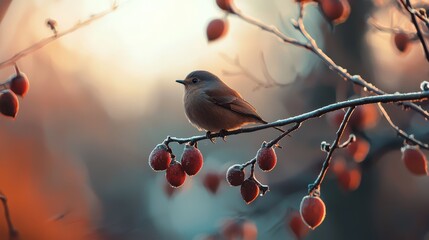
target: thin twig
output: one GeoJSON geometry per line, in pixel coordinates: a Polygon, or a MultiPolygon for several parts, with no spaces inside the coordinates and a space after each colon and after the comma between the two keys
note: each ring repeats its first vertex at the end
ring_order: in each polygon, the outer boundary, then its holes
{"type": "Polygon", "coordinates": [[[404,130],[400,129],[397,125],[394,124],[391,118],[383,106],[379,103],[378,102],[378,106],[381,112],[385,118],[391,126],[397,133],[399,135],[408,141],[414,144],[418,145],[422,148],[427,149],[429,150],[429,144],[424,143],[414,138],[414,136],[412,135],[407,134],[404,130]]]}
{"type": "Polygon", "coordinates": [[[429,96],[429,91],[421,92],[388,94],[372,96],[363,97],[331,104],[306,113],[285,119],[278,120],[267,124],[244,128],[236,129],[236,130],[218,133],[214,133],[184,138],[170,137],[169,135],[163,142],[168,145],[169,143],[174,142],[181,144],[192,142],[196,143],[197,142],[203,140],[247,133],[258,131],[276,126],[277,127],[284,126],[293,123],[303,122],[309,119],[319,117],[329,112],[330,112],[349,107],[375,103],[388,103],[407,102],[428,100],[429,96]]]}
{"type": "Polygon", "coordinates": [[[241,72],[234,72],[225,70],[224,69],[223,74],[228,75],[237,75],[241,74],[245,76],[250,80],[251,80],[257,84],[257,86],[253,89],[254,91],[262,88],[281,87],[288,86],[292,83],[280,83],[273,78],[269,72],[268,68],[266,63],[262,51],[261,54],[261,61],[263,65],[263,69],[262,70],[264,75],[266,79],[266,81],[264,81],[255,76],[249,69],[242,65],[238,56],[234,58],[230,57],[225,54],[221,53],[221,57],[225,59],[224,60],[238,68],[241,72]]]}
{"type": "Polygon", "coordinates": [[[323,181],[325,177],[331,161],[333,153],[338,147],[339,142],[343,134],[349,120],[355,108],[354,105],[347,110],[346,114],[345,114],[340,126],[336,133],[336,137],[332,144],[331,145],[324,162],[321,170],[317,178],[314,183],[309,185],[308,187],[308,191],[309,195],[313,195],[315,192],[318,196],[320,194],[319,189],[320,191],[320,186],[323,181]]]}
{"type": "MultiPolygon", "coordinates": [[[[406,9],[410,14],[411,20],[417,32],[417,35],[420,41],[424,51],[427,61],[429,61],[429,50],[422,32],[419,25],[417,21],[417,15],[415,10],[412,6],[410,0],[406,0],[406,5],[404,5],[406,9]]],[[[428,22],[426,22],[428,29],[429,27],[428,22]]],[[[400,2],[404,4],[403,0],[400,2]]]]}
{"type": "Polygon", "coordinates": [[[6,196],[4,194],[0,193],[0,200],[2,203],[4,210],[5,217],[9,231],[9,238],[12,239],[18,235],[18,232],[14,227],[12,223],[10,214],[6,196]]]}
{"type": "Polygon", "coordinates": [[[256,90],[262,87],[265,87],[265,83],[250,72],[250,70],[243,66],[240,62],[240,60],[238,56],[237,55],[234,59],[225,54],[221,53],[221,57],[226,61],[232,65],[236,66],[240,71],[241,72],[232,72],[224,70],[223,73],[227,75],[236,75],[241,74],[245,76],[250,80],[256,83],[257,85],[257,87],[253,90],[256,90]]]}
{"type": "Polygon", "coordinates": [[[88,25],[93,22],[115,11],[119,6],[115,2],[110,8],[106,10],[96,14],[91,15],[89,18],[83,21],[80,21],[75,25],[68,29],[61,32],[54,33],[51,37],[47,37],[20,51],[10,58],[1,62],[0,63],[0,69],[4,68],[8,66],[12,65],[20,59],[42,48],[48,44],[83,27],[88,25]]]}
{"type": "MultiPolygon", "coordinates": [[[[360,75],[352,75],[345,69],[338,65],[327,55],[319,48],[316,42],[312,37],[307,31],[304,25],[303,20],[303,14],[304,6],[302,3],[298,3],[299,5],[299,15],[297,20],[293,24],[296,29],[306,38],[307,42],[302,42],[287,36],[281,32],[277,28],[273,26],[269,26],[262,22],[256,19],[250,17],[244,14],[234,5],[232,5],[235,15],[241,19],[264,30],[273,34],[279,38],[284,42],[300,47],[302,47],[312,52],[318,56],[329,68],[335,72],[344,79],[349,81],[356,85],[363,87],[365,91],[368,91],[380,95],[386,94],[386,93],[372,84],[363,79],[360,75]]],[[[429,119],[429,113],[421,107],[413,103],[405,102],[407,103],[399,103],[399,105],[403,105],[404,107],[409,108],[417,112],[427,119],[429,119]]]]}
{"type": "Polygon", "coordinates": [[[408,31],[400,28],[394,27],[390,27],[382,25],[376,21],[377,20],[371,18],[367,21],[369,25],[370,25],[374,28],[382,32],[394,34],[402,33],[406,34],[410,36],[413,36],[412,39],[416,37],[417,37],[416,32],[412,31],[408,31]]]}
{"type": "Polygon", "coordinates": [[[278,144],[279,141],[286,136],[287,136],[292,132],[299,128],[301,126],[302,122],[296,122],[295,125],[280,135],[278,137],[267,143],[267,145],[266,145],[268,148],[273,146],[277,144],[278,144]]]}
{"type": "Polygon", "coordinates": [[[411,14],[415,15],[418,18],[425,23],[425,24],[429,29],[429,19],[418,11],[411,6],[404,2],[404,0],[399,0],[399,2],[405,9],[405,10],[411,14]]]}

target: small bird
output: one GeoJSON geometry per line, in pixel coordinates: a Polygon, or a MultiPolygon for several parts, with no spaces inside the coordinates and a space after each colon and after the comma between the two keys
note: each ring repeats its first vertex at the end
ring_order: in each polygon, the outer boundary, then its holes
{"type": "MultiPolygon", "coordinates": [[[[213,132],[223,132],[237,129],[244,125],[252,123],[267,123],[258,114],[252,105],[242,98],[240,94],[228,86],[219,78],[215,75],[207,71],[198,70],[188,74],[184,80],[176,80],[176,82],[183,84],[185,88],[184,103],[186,116],[193,125],[200,130],[206,130],[208,135],[213,132]]],[[[274,127],[278,130],[284,132],[281,128],[274,127]]]]}

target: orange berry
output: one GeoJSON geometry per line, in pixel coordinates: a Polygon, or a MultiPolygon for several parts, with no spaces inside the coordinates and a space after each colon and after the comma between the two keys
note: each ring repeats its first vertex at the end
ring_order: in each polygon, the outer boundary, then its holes
{"type": "Polygon", "coordinates": [[[26,75],[20,71],[16,65],[15,64],[16,74],[9,80],[10,82],[10,89],[16,94],[23,97],[28,92],[29,88],[29,81],[26,75]]]}
{"type": "Polygon", "coordinates": [[[225,239],[242,239],[243,233],[241,222],[235,219],[227,219],[223,221],[220,231],[222,235],[225,239]]]}
{"type": "Polygon", "coordinates": [[[219,8],[221,8],[221,9],[226,11],[233,12],[232,9],[231,5],[233,4],[233,0],[216,0],[216,2],[219,8]]]}
{"type": "Polygon", "coordinates": [[[166,172],[166,178],[172,187],[180,187],[185,182],[186,178],[186,174],[182,167],[182,166],[179,162],[175,161],[173,161],[167,169],[166,172]]]}
{"type": "Polygon", "coordinates": [[[336,158],[332,160],[332,165],[329,169],[333,174],[337,175],[341,173],[346,170],[346,162],[344,158],[336,158]]]}
{"type": "Polygon", "coordinates": [[[363,105],[356,107],[351,117],[349,122],[350,126],[355,128],[362,129],[367,129],[375,127],[379,121],[380,115],[377,108],[375,104],[365,104],[367,105],[363,105]]]}
{"type": "Polygon", "coordinates": [[[314,229],[320,225],[323,221],[325,217],[326,213],[326,208],[324,203],[319,197],[313,196],[305,196],[302,200],[300,206],[300,213],[303,220],[311,229],[314,229]]]}
{"type": "Polygon", "coordinates": [[[271,171],[276,165],[277,161],[277,157],[273,147],[267,148],[268,147],[263,147],[258,150],[256,158],[258,165],[262,171],[271,171]]]}
{"type": "Polygon", "coordinates": [[[209,172],[204,176],[203,180],[203,184],[208,191],[214,194],[216,193],[220,185],[221,181],[221,179],[220,175],[214,172],[209,172]]]}
{"type": "Polygon", "coordinates": [[[293,211],[287,218],[287,223],[288,227],[292,230],[292,232],[298,240],[304,239],[304,238],[308,233],[310,229],[303,221],[298,211],[293,211]]]}
{"type": "Polygon", "coordinates": [[[222,37],[227,33],[228,29],[228,23],[226,20],[220,19],[213,19],[209,24],[206,31],[207,35],[208,41],[213,41],[222,37]]]}
{"type": "Polygon", "coordinates": [[[356,190],[359,186],[361,181],[361,172],[358,168],[355,168],[351,169],[347,169],[337,174],[337,177],[339,185],[345,190],[350,191],[356,190]]]}
{"type": "Polygon", "coordinates": [[[241,239],[250,240],[257,240],[258,231],[257,227],[255,223],[249,220],[244,220],[241,225],[242,225],[242,233],[243,235],[241,239]]]}
{"type": "Polygon", "coordinates": [[[4,90],[0,92],[0,111],[3,115],[15,118],[17,113],[18,113],[19,107],[19,102],[17,97],[12,91],[8,90],[4,90]]]}
{"type": "Polygon", "coordinates": [[[395,33],[393,38],[394,42],[395,45],[397,49],[401,52],[406,52],[409,47],[410,41],[410,40],[409,36],[405,33],[395,33]]]}
{"type": "Polygon", "coordinates": [[[171,162],[171,155],[168,150],[167,146],[164,144],[158,144],[152,151],[150,154],[149,159],[149,164],[151,168],[155,171],[162,171],[167,169],[171,162]]]}
{"type": "Polygon", "coordinates": [[[370,146],[369,142],[364,139],[361,138],[357,138],[356,141],[348,145],[347,148],[348,153],[351,155],[356,162],[362,162],[366,157],[369,152],[370,148],[370,146]]]}
{"type": "Polygon", "coordinates": [[[348,18],[350,14],[350,6],[348,1],[346,0],[319,0],[319,5],[320,9],[327,20],[333,24],[337,25],[338,24],[345,22],[348,18]]]}
{"type": "Polygon", "coordinates": [[[423,153],[418,147],[408,145],[402,148],[401,147],[402,156],[402,160],[403,160],[406,167],[410,172],[416,175],[428,175],[428,169],[426,156],[423,153]]]}
{"type": "Polygon", "coordinates": [[[200,151],[196,147],[186,144],[181,159],[181,163],[184,170],[189,176],[193,176],[199,172],[203,165],[203,157],[200,151]]]}
{"type": "Polygon", "coordinates": [[[245,180],[241,186],[241,194],[244,201],[248,204],[249,204],[255,200],[259,194],[260,190],[259,191],[259,187],[257,184],[253,179],[249,178],[245,180]]]}

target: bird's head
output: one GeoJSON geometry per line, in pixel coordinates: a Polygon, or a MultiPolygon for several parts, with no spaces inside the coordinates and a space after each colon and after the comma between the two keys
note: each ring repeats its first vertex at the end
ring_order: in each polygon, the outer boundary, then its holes
{"type": "Polygon", "coordinates": [[[184,85],[186,91],[203,90],[212,89],[210,88],[215,88],[220,84],[222,84],[222,81],[215,75],[207,71],[199,70],[192,72],[186,76],[187,77],[183,80],[177,80],[175,81],[184,85]]]}

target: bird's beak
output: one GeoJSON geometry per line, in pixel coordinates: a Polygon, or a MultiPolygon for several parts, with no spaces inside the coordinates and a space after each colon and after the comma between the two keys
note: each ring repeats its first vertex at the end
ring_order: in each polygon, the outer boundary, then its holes
{"type": "Polygon", "coordinates": [[[185,85],[185,81],[183,80],[176,80],[176,82],[181,84],[185,85]]]}

